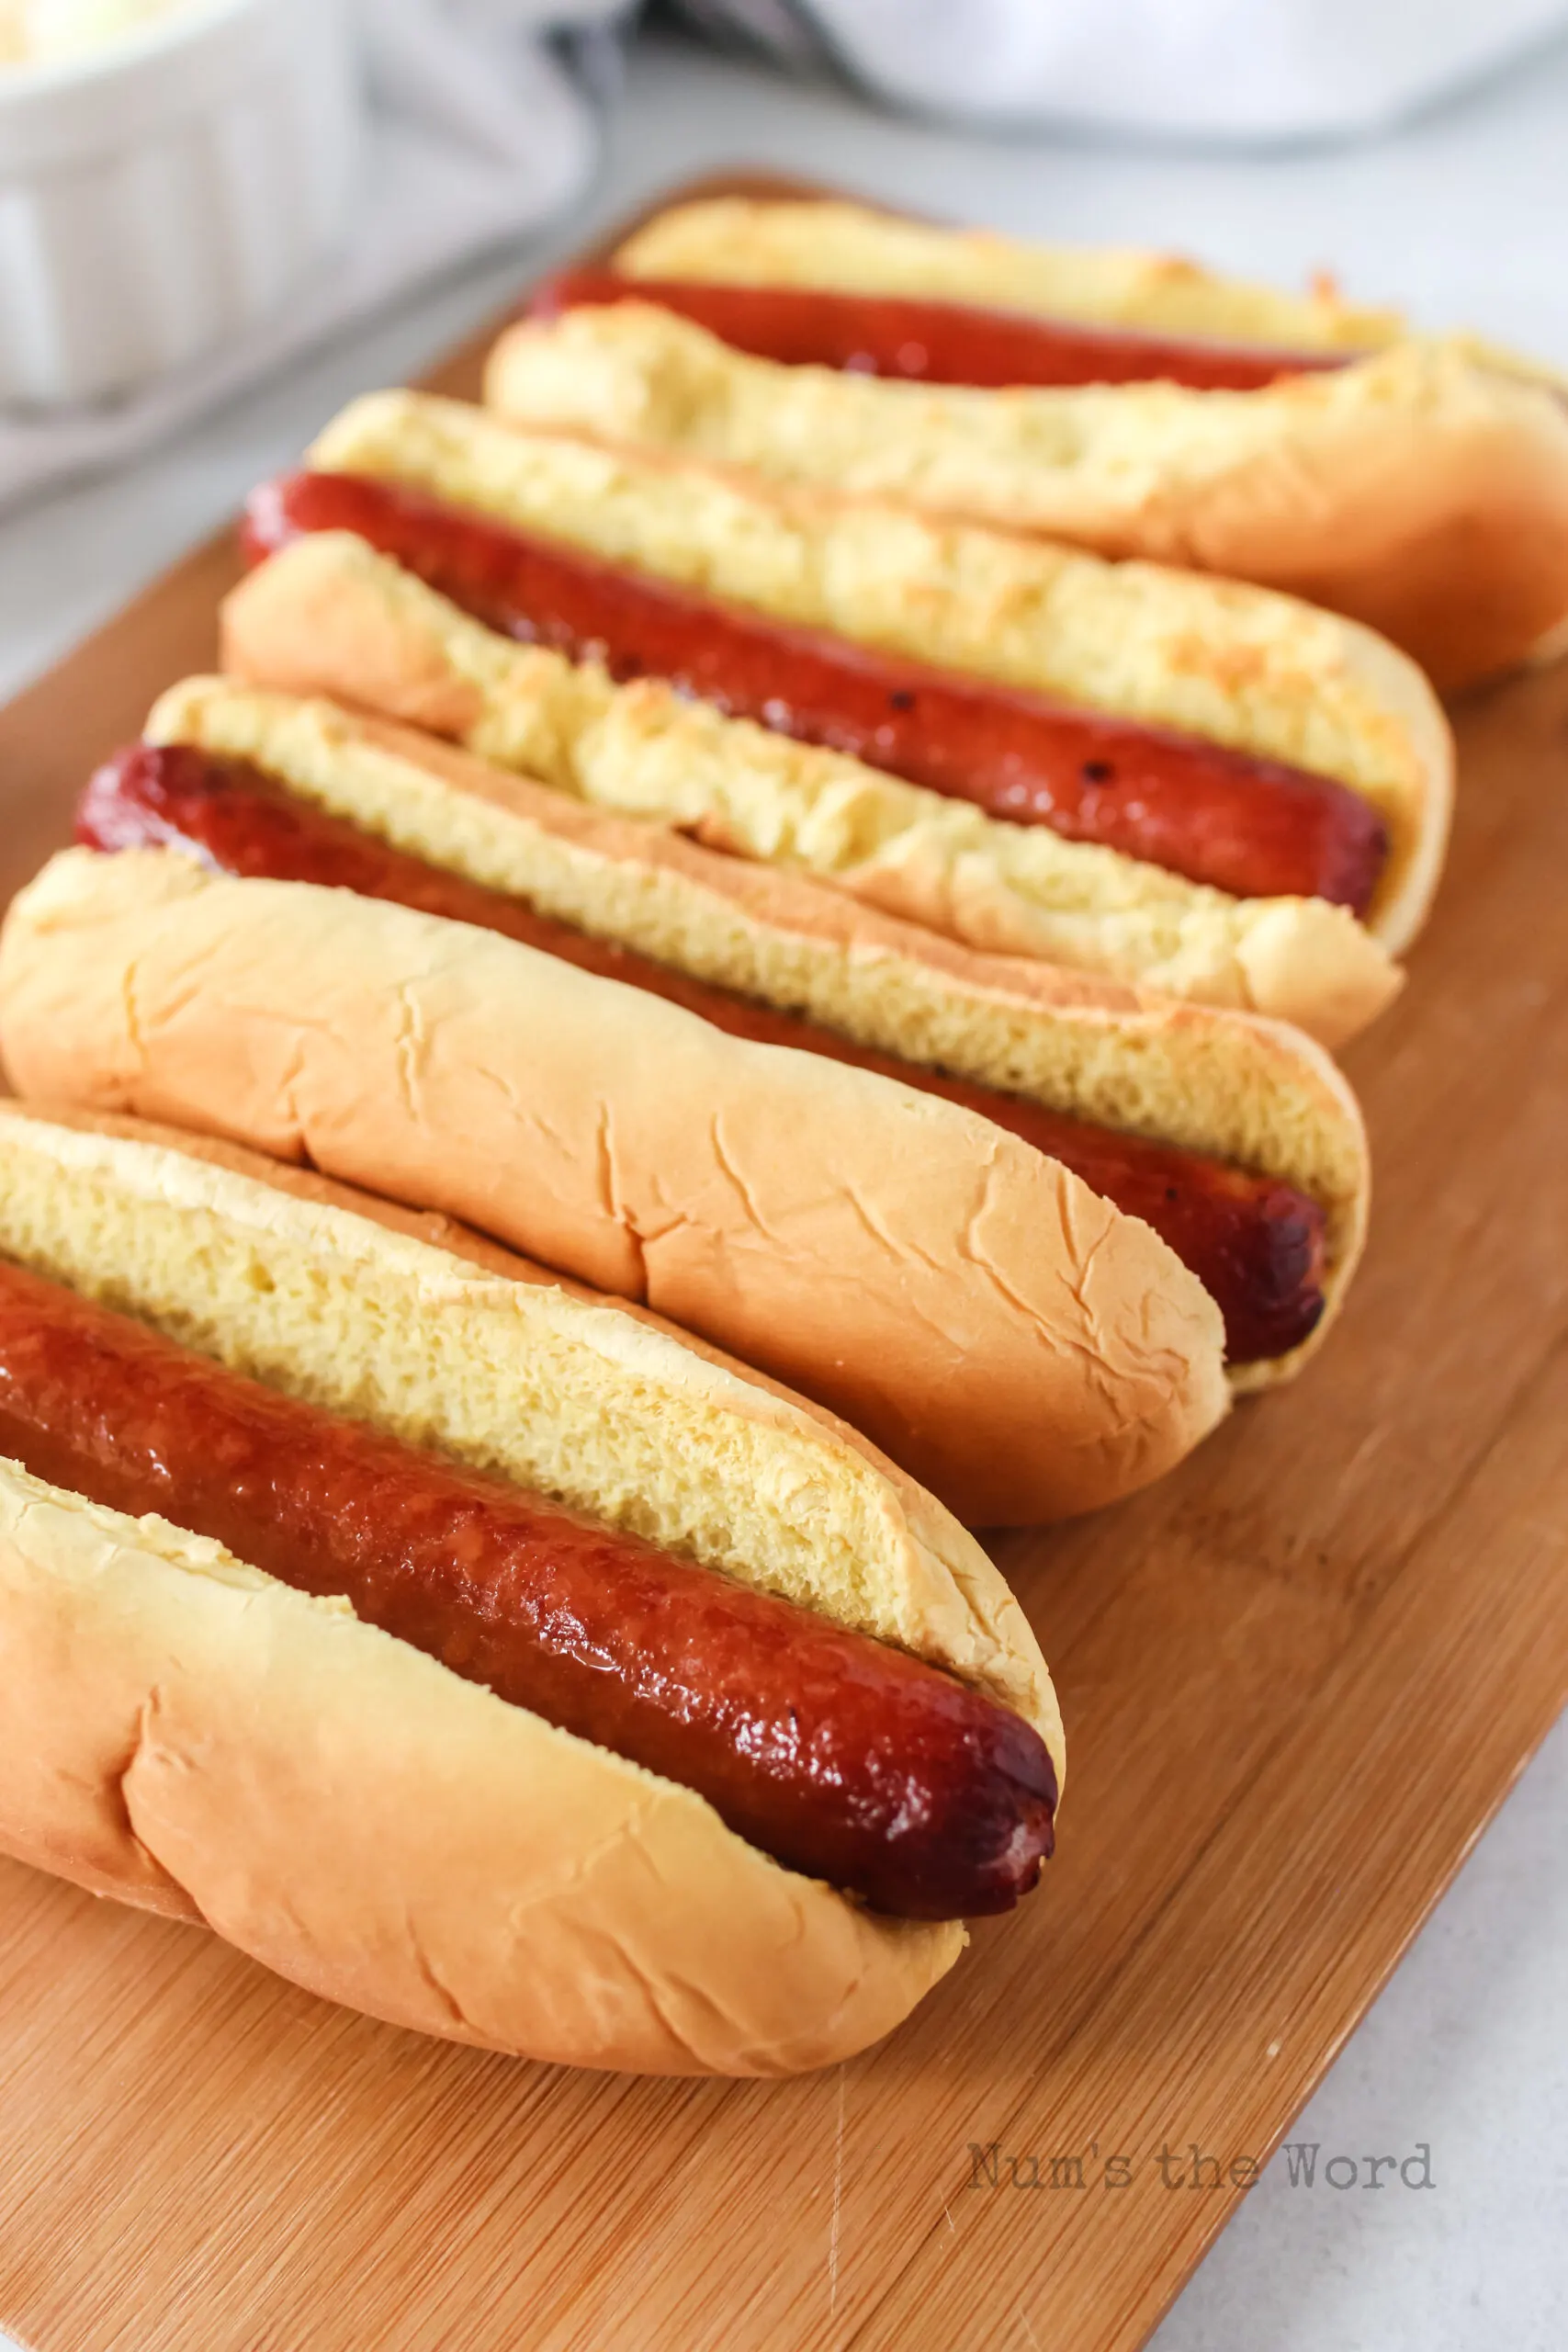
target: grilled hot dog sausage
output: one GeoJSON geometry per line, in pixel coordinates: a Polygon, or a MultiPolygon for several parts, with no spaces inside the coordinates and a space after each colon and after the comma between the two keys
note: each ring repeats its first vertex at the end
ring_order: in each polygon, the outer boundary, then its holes
{"type": "Polygon", "coordinates": [[[93,777],[78,812],[77,839],[102,851],[158,844],[186,849],[224,872],[344,888],[506,934],[580,967],[672,1001],[734,1035],[822,1054],[958,1102],[1069,1167],[1105,1197],[1154,1227],[1205,1284],[1224,1317],[1229,1359],[1238,1363],[1283,1354],[1307,1338],[1322,1313],[1325,1222],[1320,1205],[1295,1188],[1182,1149],[1106,1129],[972,1081],[953,1079],[862,1046],[800,1015],[782,1012],[675,971],[649,957],[535,911],[522,900],[440,870],[288,795],[253,766],[219,760],[194,746],[139,745],[123,752],[93,777]]]}
{"type": "Polygon", "coordinates": [[[1011,822],[1046,825],[1068,839],[1096,842],[1241,897],[1314,896],[1366,913],[1388,855],[1387,827],[1371,806],[1337,782],[1202,740],[904,660],[823,632],[795,628],[390,483],[360,476],[302,473],[264,485],[247,507],[246,547],[258,559],[310,531],[354,531],[499,633],[551,646],[575,659],[600,658],[619,681],[646,673],[669,679],[730,713],[841,752],[1011,822]]]}
{"type": "Polygon", "coordinates": [[[1161,379],[1198,390],[1256,390],[1290,375],[1343,367],[1350,354],[1230,345],[1058,318],[1038,317],[952,300],[784,285],[764,286],[623,276],[613,269],[581,266],[546,281],[526,307],[526,315],[548,320],[570,309],[632,300],[651,302],[695,322],[734,348],[777,363],[815,365],[890,378],[990,389],[1124,384],[1161,379]]]}
{"type": "Polygon", "coordinates": [[[942,1919],[1009,1909],[1033,1884],[1052,1847],[1055,1776],[1045,1745],[1022,1718],[907,1654],[528,1493],[269,1389],[29,1272],[0,1261],[0,1451],[39,1477],[132,1515],[155,1511],[302,1591],[348,1598],[358,1615],[498,1694],[703,1794],[734,1830],[784,1862],[904,1917],[942,1919]]]}

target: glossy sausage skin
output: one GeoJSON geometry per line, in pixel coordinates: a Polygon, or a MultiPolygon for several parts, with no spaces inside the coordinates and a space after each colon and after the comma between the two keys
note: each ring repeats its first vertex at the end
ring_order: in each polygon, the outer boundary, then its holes
{"type": "Polygon", "coordinates": [[[1354,355],[1203,341],[1058,318],[1043,318],[945,300],[790,286],[767,286],[625,277],[610,268],[582,266],[547,279],[527,305],[526,315],[547,321],[574,307],[603,306],[629,300],[652,303],[694,322],[733,348],[766,360],[791,365],[810,364],[886,378],[987,389],[1120,385],[1159,379],[1199,390],[1253,390],[1293,375],[1339,368],[1354,355]]]}
{"type": "Polygon", "coordinates": [[[28,1272],[0,1261],[0,1450],[43,1479],[132,1515],[155,1511],[304,1592],[347,1596],[358,1615],[511,1702],[701,1792],[739,1835],[787,1864],[905,1917],[940,1919],[1008,1909],[1034,1884],[1052,1843],[1056,1782],[1045,1745],[1021,1717],[904,1653],[526,1492],[272,1391],[28,1272]]]}
{"type": "Polygon", "coordinates": [[[1387,858],[1387,831],[1371,807],[1337,782],[1192,737],[902,660],[826,632],[798,629],[389,482],[361,476],[302,473],[264,485],[247,508],[246,546],[258,558],[312,530],[352,530],[496,631],[581,659],[600,658],[619,681],[644,674],[666,678],[728,712],[841,752],[1011,822],[1045,825],[1070,840],[1096,842],[1240,897],[1317,896],[1365,914],[1387,858]]]}
{"type": "Polygon", "coordinates": [[[77,841],[103,851],[167,845],[190,852],[220,871],[346,888],[503,933],[583,968],[673,1001],[735,1035],[816,1053],[893,1078],[974,1110],[1076,1171],[1097,1192],[1153,1226],[1204,1283],[1224,1317],[1229,1359],[1237,1363],[1281,1355],[1307,1338],[1322,1314],[1325,1222],[1319,1204],[1284,1182],[1247,1174],[1205,1157],[1100,1127],[1032,1102],[878,1053],[797,1014],[784,1012],[675,971],[646,956],[536,912],[523,900],[441,870],[288,795],[255,768],[218,759],[195,747],[141,745],[124,751],[94,775],[77,814],[77,841]]]}

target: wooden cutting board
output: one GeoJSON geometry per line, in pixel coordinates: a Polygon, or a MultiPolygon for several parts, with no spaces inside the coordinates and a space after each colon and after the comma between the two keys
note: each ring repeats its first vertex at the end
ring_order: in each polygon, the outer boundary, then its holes
{"type": "MultiPolygon", "coordinates": [[[[998,2346],[1125,2352],[1144,2340],[1360,2017],[1568,1695],[1568,667],[1522,679],[1462,708],[1461,809],[1450,874],[1403,1001],[1348,1058],[1372,1126],[1378,1188],[1371,1255],[1332,1344],[1294,1388],[1253,1404],[1157,1490],[1080,1525],[998,1543],[1058,1679],[1073,1756],[1059,1853],[1042,1893],[1011,1919],[980,1926],[968,1958],[890,2043],[829,2075],[784,2086],[689,2085],[553,2072],[425,2041],[318,2004],[197,1931],[132,1914],[0,1862],[0,2324],[42,2352],[479,2352],[998,2346]]],[[[213,658],[215,601],[236,570],[227,537],[183,564],[0,717],[0,900],[67,834],[72,800],[95,758],[136,731],[157,689],[213,658]]],[[[471,393],[482,338],[434,380],[471,393]]]]}

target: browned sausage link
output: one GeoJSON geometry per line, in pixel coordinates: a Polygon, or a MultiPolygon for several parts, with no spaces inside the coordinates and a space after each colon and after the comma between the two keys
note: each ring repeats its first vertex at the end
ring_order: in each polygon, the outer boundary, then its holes
{"type": "Polygon", "coordinates": [[[1292,375],[1342,368],[1353,355],[1211,342],[1058,318],[1037,317],[947,300],[794,286],[770,286],[625,277],[610,268],[582,266],[547,279],[527,304],[527,315],[549,320],[574,307],[602,306],[629,300],[653,303],[695,322],[735,349],[784,365],[811,364],[882,377],[989,389],[1125,384],[1160,379],[1200,390],[1252,390],[1292,375]]]}
{"type": "Polygon", "coordinates": [[[1316,896],[1365,914],[1387,859],[1387,830],[1372,807],[1337,782],[1201,739],[897,658],[824,631],[798,628],[425,496],[397,483],[348,475],[300,474],[264,486],[247,508],[246,545],[258,557],[310,530],[353,530],[496,631],[558,649],[574,659],[601,658],[619,680],[645,674],[667,678],[728,712],[843,752],[942,795],[968,799],[1006,821],[1046,826],[1069,839],[1098,843],[1240,897],[1316,896]]]}
{"type": "Polygon", "coordinates": [[[0,1261],[0,1450],[43,1479],[132,1515],[154,1511],[305,1592],[347,1596],[357,1614],[510,1702],[702,1793],[737,1832],[786,1864],[902,1916],[940,1919],[1007,1909],[1032,1886],[1051,1847],[1055,1777],[1044,1743],[1023,1719],[914,1657],[494,1478],[480,1476],[258,1385],[37,1275],[0,1261]]]}
{"type": "Polygon", "coordinates": [[[77,839],[105,851],[158,843],[184,848],[221,871],[343,888],[503,933],[584,968],[673,1001],[731,1034],[817,1053],[887,1076],[974,1109],[1081,1175],[1096,1191],[1154,1227],[1201,1279],[1224,1316],[1229,1357],[1236,1363],[1280,1355],[1308,1337],[1323,1311],[1325,1220],[1319,1205],[1292,1186],[1243,1172],[1214,1159],[1094,1125],[1030,1101],[877,1053],[816,1023],[686,976],[636,952],[536,912],[525,902],[430,865],[289,797],[256,768],[216,759],[194,747],[141,745],[121,752],[93,777],[78,812],[77,839]]]}

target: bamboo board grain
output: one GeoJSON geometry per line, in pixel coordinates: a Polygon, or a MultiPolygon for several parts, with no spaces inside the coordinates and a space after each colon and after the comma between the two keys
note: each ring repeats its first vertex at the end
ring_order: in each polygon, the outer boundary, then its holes
{"type": "MultiPolygon", "coordinates": [[[[1368,2005],[1568,1694],[1568,668],[1476,698],[1459,714],[1462,785],[1452,865],[1404,1001],[1348,1057],[1372,1127],[1378,1194],[1370,1260],[1333,1343],[1293,1390],[1257,1402],[1157,1490],[1082,1525],[998,1544],[1055,1668],[1073,1743],[1073,1781],[1047,1888],[1015,1918],[979,1928],[967,1960],[889,2044],[824,2077],[772,2086],[653,2083],[538,2069],[426,2042],[319,2005],[196,1931],[126,1912],[0,1862],[0,2324],[42,2352],[684,2352],[1049,2345],[1069,2352],[1127,2352],[1142,2342],[1368,2005]],[[1163,2185],[1158,2150],[1206,2154],[1202,2189],[1163,2185]]],[[[0,717],[0,900],[62,839],[82,777],[176,673],[212,661],[214,604],[235,567],[228,537],[197,553],[0,717]]],[[[472,390],[479,343],[440,372],[444,390],[472,390]]]]}

